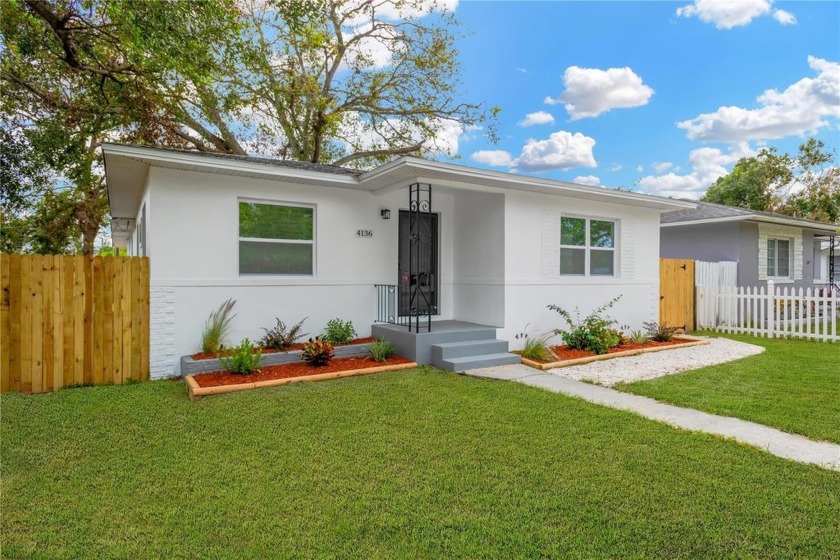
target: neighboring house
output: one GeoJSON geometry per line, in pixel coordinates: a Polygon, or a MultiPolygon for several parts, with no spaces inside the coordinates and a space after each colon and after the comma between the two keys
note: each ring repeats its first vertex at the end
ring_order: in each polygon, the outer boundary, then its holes
{"type": "Polygon", "coordinates": [[[778,285],[813,285],[827,282],[827,274],[823,276],[823,248],[837,231],[838,226],[778,214],[708,203],[698,203],[696,208],[662,214],[661,220],[660,257],[665,258],[678,258],[709,262],[734,261],[738,263],[738,286],[761,286],[771,279],[778,285]]]}
{"type": "Polygon", "coordinates": [[[331,317],[352,320],[359,334],[394,337],[403,352],[423,362],[435,362],[428,348],[406,348],[406,316],[425,315],[413,337],[440,343],[491,336],[483,347],[457,349],[466,358],[489,354],[488,360],[463,360],[449,367],[494,363],[522,331],[547,332],[564,325],[559,315],[545,308],[550,303],[587,314],[617,295],[623,297],[610,312],[615,319],[636,328],[658,317],[660,213],[694,208],[690,202],[404,157],[365,172],[327,165],[106,143],[104,150],[114,243],[150,257],[152,377],[176,374],[179,356],[196,352],[207,316],[229,297],[237,300],[231,343],[246,336],[256,341],[279,318],[288,323],[308,317],[305,331],[318,335],[331,317]],[[461,332],[472,324],[487,325],[481,333],[461,332]],[[426,315],[431,315],[431,333],[427,333],[426,315]]]}

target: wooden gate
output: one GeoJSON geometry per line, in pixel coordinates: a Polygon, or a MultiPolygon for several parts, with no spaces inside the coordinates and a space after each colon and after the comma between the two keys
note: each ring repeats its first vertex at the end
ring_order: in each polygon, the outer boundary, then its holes
{"type": "Polygon", "coordinates": [[[693,260],[681,259],[660,259],[660,308],[659,319],[660,323],[678,327],[687,332],[694,330],[695,322],[695,303],[694,298],[695,276],[695,264],[693,260]]]}
{"type": "Polygon", "coordinates": [[[147,257],[97,257],[46,255],[5,255],[0,255],[0,288],[2,292],[0,311],[0,391],[45,392],[73,385],[94,385],[146,380],[149,376],[149,262],[147,257]]]}

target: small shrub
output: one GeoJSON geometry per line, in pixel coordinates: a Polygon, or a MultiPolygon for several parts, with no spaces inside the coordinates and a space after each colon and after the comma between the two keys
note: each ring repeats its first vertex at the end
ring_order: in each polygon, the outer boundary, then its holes
{"type": "Polygon", "coordinates": [[[592,312],[581,320],[579,310],[576,308],[574,317],[567,311],[555,305],[549,305],[548,308],[558,313],[568,324],[569,330],[557,329],[554,333],[561,336],[563,340],[570,348],[587,350],[597,354],[604,354],[611,348],[618,346],[621,340],[621,333],[610,326],[617,322],[605,316],[605,312],[612,307],[622,296],[618,296],[592,312]]]}
{"type": "Polygon", "coordinates": [[[383,339],[380,339],[370,344],[369,352],[371,359],[376,362],[384,362],[395,353],[397,349],[395,344],[383,339]]]}
{"type": "Polygon", "coordinates": [[[231,373],[244,375],[259,371],[261,352],[259,347],[254,349],[252,342],[247,338],[242,341],[238,347],[232,349],[224,356],[220,356],[219,359],[224,368],[231,373]]]}
{"type": "Polygon", "coordinates": [[[202,352],[209,353],[214,353],[219,351],[222,347],[225,339],[230,331],[232,318],[236,316],[230,314],[237,300],[228,299],[215,311],[211,313],[206,323],[202,336],[202,352]]]}
{"type": "Polygon", "coordinates": [[[528,331],[529,323],[522,332],[515,335],[515,339],[519,340],[523,340],[523,349],[518,353],[523,357],[527,359],[539,361],[551,361],[554,357],[548,347],[548,341],[554,333],[547,333],[540,335],[533,334],[528,331]]]}
{"type": "Polygon", "coordinates": [[[548,340],[551,336],[550,333],[536,337],[529,337],[525,340],[523,348],[520,353],[521,356],[527,359],[539,361],[550,361],[554,358],[548,346],[548,340]]]}
{"type": "Polygon", "coordinates": [[[345,344],[351,341],[357,337],[357,333],[351,321],[344,321],[337,318],[329,321],[321,338],[333,345],[345,344]]]}
{"type": "Polygon", "coordinates": [[[276,318],[276,326],[270,329],[263,328],[266,334],[263,337],[260,342],[263,347],[279,350],[284,350],[290,347],[300,339],[306,336],[309,333],[302,333],[302,325],[308,317],[291,327],[287,328],[286,324],[278,318],[276,318]]]}
{"type": "Polygon", "coordinates": [[[648,341],[648,337],[646,333],[641,330],[637,329],[631,331],[628,337],[630,341],[636,344],[643,344],[648,341]]]}
{"type": "Polygon", "coordinates": [[[334,357],[334,351],[331,343],[316,336],[314,340],[310,338],[308,342],[304,344],[301,356],[305,361],[314,366],[326,365],[334,357]]]}
{"type": "Polygon", "coordinates": [[[671,341],[679,329],[679,327],[671,326],[667,323],[647,322],[642,324],[645,327],[647,336],[654,341],[663,342],[671,341]]]}

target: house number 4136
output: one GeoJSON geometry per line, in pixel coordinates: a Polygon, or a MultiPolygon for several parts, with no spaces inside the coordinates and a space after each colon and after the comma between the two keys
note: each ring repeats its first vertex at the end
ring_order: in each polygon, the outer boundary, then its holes
{"type": "Polygon", "coordinates": [[[368,238],[373,237],[373,231],[369,229],[358,229],[356,232],[356,237],[363,238],[368,238]]]}

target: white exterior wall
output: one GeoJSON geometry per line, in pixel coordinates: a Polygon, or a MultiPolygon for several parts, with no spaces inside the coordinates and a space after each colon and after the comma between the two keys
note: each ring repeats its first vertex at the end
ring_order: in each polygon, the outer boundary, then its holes
{"type": "Polygon", "coordinates": [[[641,328],[641,322],[658,320],[659,280],[659,211],[635,206],[591,202],[572,198],[526,193],[508,193],[506,197],[505,228],[506,235],[505,252],[505,324],[498,337],[509,341],[513,350],[522,346],[515,336],[527,327],[530,333],[546,333],[566,326],[561,317],[545,307],[551,303],[573,312],[577,306],[583,316],[620,294],[622,298],[608,314],[618,322],[617,326],[628,325],[632,328],[641,328]],[[617,221],[617,240],[616,277],[574,277],[559,275],[559,217],[564,214],[617,221]]]}
{"type": "Polygon", "coordinates": [[[505,247],[505,195],[464,191],[455,191],[454,258],[454,283],[452,291],[455,319],[495,326],[503,326],[505,321],[504,267],[505,247]]]}
{"type": "MultiPolygon", "coordinates": [[[[368,336],[376,311],[374,283],[397,283],[398,211],[407,207],[408,191],[402,188],[381,196],[354,190],[152,167],[143,200],[146,205],[147,253],[150,257],[152,313],[151,356],[153,379],[177,374],[179,357],[199,350],[201,332],[209,314],[228,298],[237,300],[230,345],[246,337],[257,341],[278,316],[288,324],[309,316],[304,329],[312,335],[320,334],[329,318],[351,319],[360,336],[368,336]],[[315,206],[315,276],[309,277],[238,275],[238,200],[242,198],[315,206]],[[356,238],[357,229],[372,229],[373,238],[356,238]],[[380,218],[382,208],[391,210],[391,220],[380,218]]],[[[516,348],[515,335],[530,323],[530,331],[545,332],[564,326],[560,317],[545,308],[551,302],[571,310],[578,306],[584,315],[617,295],[624,295],[610,315],[635,329],[658,316],[659,272],[659,212],[651,209],[526,192],[481,192],[434,187],[433,211],[440,213],[440,315],[433,318],[466,320],[500,327],[499,336],[516,348]],[[617,277],[561,277],[559,273],[559,220],[563,213],[617,221],[617,277]]]]}
{"type": "MultiPolygon", "coordinates": [[[[150,258],[152,292],[167,287],[174,296],[174,335],[168,343],[175,350],[152,344],[153,362],[157,348],[174,357],[167,375],[177,373],[179,357],[199,351],[201,332],[209,314],[228,298],[237,300],[229,343],[233,344],[248,336],[254,342],[263,336],[262,327],[273,327],[277,316],[288,324],[309,317],[303,327],[312,335],[320,334],[329,319],[337,317],[352,321],[359,335],[368,337],[376,312],[374,283],[395,284],[397,277],[397,237],[399,209],[407,209],[408,193],[404,189],[378,197],[365,192],[209,173],[191,172],[152,167],[149,171],[150,199],[147,209],[147,240],[150,258]],[[242,198],[315,205],[315,276],[309,277],[238,275],[238,200],[242,198]],[[356,238],[357,229],[373,229],[373,238],[356,238]],[[391,220],[380,218],[381,208],[391,209],[391,220]]],[[[434,319],[452,319],[454,197],[452,193],[435,191],[434,210],[440,213],[441,314],[434,319]]]]}

